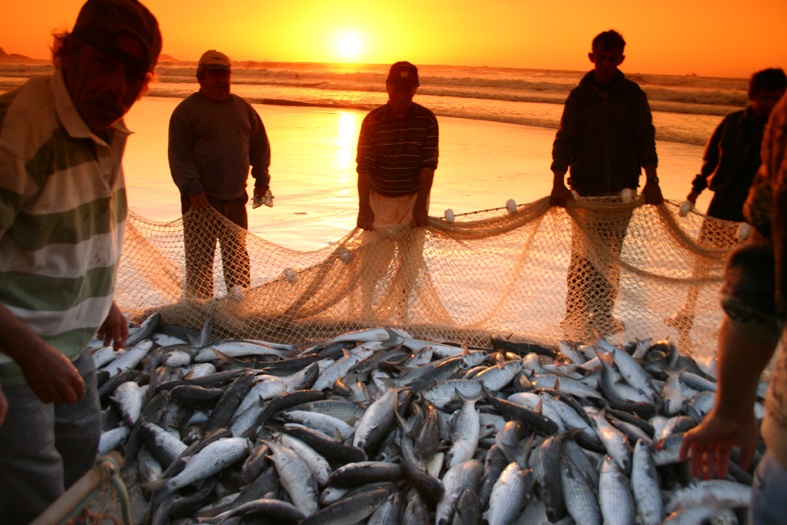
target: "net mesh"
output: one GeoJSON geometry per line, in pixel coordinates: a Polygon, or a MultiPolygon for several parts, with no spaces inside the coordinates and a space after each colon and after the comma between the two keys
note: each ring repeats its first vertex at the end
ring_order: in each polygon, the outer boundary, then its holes
{"type": "Polygon", "coordinates": [[[174,222],[154,222],[130,213],[116,294],[117,304],[137,321],[159,311],[163,323],[198,329],[210,318],[214,337],[259,339],[281,343],[311,342],[369,326],[399,327],[422,339],[463,342],[471,346],[490,347],[490,335],[554,346],[559,340],[586,341],[600,335],[617,344],[645,338],[673,340],[683,352],[703,356],[716,351],[716,331],[722,316],[718,297],[726,254],[737,241],[738,224],[709,218],[693,211],[683,218],[676,203],[668,201],[660,206],[644,205],[638,198],[631,202],[583,199],[569,202],[566,208],[550,207],[548,197],[528,204],[464,215],[451,220],[431,218],[429,228],[391,227],[370,232],[355,230],[335,243],[317,251],[296,251],[270,243],[232,224],[212,209],[193,210],[174,222]]]}

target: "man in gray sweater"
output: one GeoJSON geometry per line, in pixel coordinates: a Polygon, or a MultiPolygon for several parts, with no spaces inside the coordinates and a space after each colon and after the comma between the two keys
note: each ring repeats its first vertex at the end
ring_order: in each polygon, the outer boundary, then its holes
{"type": "Polygon", "coordinates": [[[236,287],[247,288],[250,284],[250,264],[244,236],[212,214],[197,211],[211,206],[220,214],[245,230],[248,226],[246,185],[250,166],[254,184],[254,198],[262,200],[267,195],[270,206],[269,182],[270,146],[264,126],[256,110],[245,100],[231,92],[231,62],[226,55],[215,50],[208,50],[200,58],[196,76],[201,89],[184,100],[174,110],[170,120],[168,153],[171,175],[181,194],[186,260],[186,296],[205,300],[213,296],[213,263],[216,241],[220,242],[225,283],[228,291],[236,287]],[[193,207],[197,213],[188,213],[193,207]]]}

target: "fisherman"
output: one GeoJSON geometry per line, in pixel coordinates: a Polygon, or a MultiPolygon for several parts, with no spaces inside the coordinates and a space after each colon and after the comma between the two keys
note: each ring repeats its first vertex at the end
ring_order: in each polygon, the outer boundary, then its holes
{"type": "MultiPolygon", "coordinates": [[[[703,189],[709,188],[714,194],[707,211],[707,216],[726,221],[744,222],[743,205],[753,180],[760,166],[760,147],[765,126],[771,111],[787,89],[787,77],[781,68],[770,68],[753,73],[749,83],[748,98],[751,103],[746,108],[727,115],[718,126],[706,145],[701,171],[692,182],[692,189],[686,198],[694,206],[703,189]]],[[[717,221],[707,220],[702,223],[697,243],[728,249],[735,244],[737,229],[720,227],[717,221]]],[[[687,299],[678,311],[664,321],[668,325],[676,328],[684,335],[693,327],[694,317],[699,288],[693,285],[689,291],[687,299]]],[[[699,278],[707,276],[708,268],[700,261],[693,271],[693,276],[699,278]]]]}
{"type": "Polygon", "coordinates": [[[168,153],[171,175],[180,192],[183,220],[186,263],[186,297],[205,299],[213,297],[213,264],[216,241],[220,242],[225,282],[228,292],[237,286],[241,289],[250,287],[250,262],[243,233],[248,229],[247,201],[248,197],[246,187],[250,166],[252,176],[255,180],[253,194],[256,208],[260,202],[272,207],[273,197],[269,190],[270,144],[262,121],[258,113],[247,101],[231,92],[231,62],[227,55],[215,50],[207,50],[200,58],[196,74],[200,89],[182,101],[172,113],[169,125],[168,153]],[[210,215],[186,212],[212,207],[243,230],[233,229],[210,215]]]}
{"type": "MultiPolygon", "coordinates": [[[[356,227],[369,231],[401,225],[417,228],[427,226],[430,194],[438,161],[439,125],[433,112],[412,101],[420,84],[417,66],[401,60],[391,65],[386,81],[388,102],[368,113],[362,123],[357,149],[357,162],[359,205],[356,227]]],[[[404,233],[396,242],[401,263],[401,292],[395,292],[402,298],[398,305],[402,316],[406,316],[408,299],[419,267],[422,263],[424,231],[404,233]]],[[[394,251],[393,244],[385,239],[378,247],[364,266],[361,280],[364,291],[362,319],[372,321],[371,290],[384,275],[394,251]]],[[[372,234],[365,236],[365,242],[377,237],[372,234]]]]}
{"type": "Polygon", "coordinates": [[[374,109],[364,118],[359,137],[357,155],[359,206],[357,226],[365,230],[372,230],[374,226],[397,224],[409,224],[414,228],[428,225],[429,198],[438,160],[438,123],[434,114],[422,105],[412,102],[420,83],[417,68],[409,62],[397,62],[391,66],[386,80],[387,104],[374,109]]]}
{"type": "Polygon", "coordinates": [[[701,171],[692,182],[692,188],[686,199],[695,206],[697,199],[704,189],[708,188],[715,193],[706,212],[708,216],[729,221],[744,222],[743,205],[754,177],[760,166],[760,146],[765,126],[771,112],[784,93],[787,86],[787,77],[781,68],[769,68],[754,73],[749,82],[748,97],[750,104],[744,109],[733,112],[723,119],[710,138],[704,151],[701,171]]]}
{"type": "Polygon", "coordinates": [[[740,465],[746,469],[753,459],[758,439],[754,409],[758,381],[782,341],[782,350],[776,358],[765,401],[765,416],[760,429],[767,448],[755,471],[749,522],[755,525],[783,523],[787,514],[787,370],[785,318],[787,314],[787,173],[787,97],[783,97],[772,113],[763,138],[761,153],[762,163],[749,192],[744,208],[744,216],[753,229],[750,237],[730,254],[727,261],[721,295],[721,302],[725,315],[718,334],[718,380],[714,407],[699,425],[684,435],[680,453],[681,460],[690,456],[691,475],[707,479],[714,476],[726,477],[732,447],[740,447],[740,465]]]}
{"type": "MultiPolygon", "coordinates": [[[[624,60],[625,41],[617,31],[609,30],[599,34],[592,40],[592,51],[587,55],[595,68],[586,74],[568,96],[553,146],[552,159],[553,184],[550,200],[552,205],[563,206],[574,197],[563,179],[570,168],[570,176],[566,182],[582,198],[607,202],[620,202],[623,190],[636,191],[643,167],[647,178],[642,193],[646,203],[657,205],[664,202],[657,175],[657,158],[654,127],[646,95],[636,83],[626,78],[618,67],[624,60]]],[[[585,339],[590,337],[592,328],[604,337],[624,330],[623,323],[612,316],[618,285],[618,269],[615,263],[599,268],[583,254],[574,248],[567,277],[566,315],[562,324],[568,339],[585,339]]],[[[620,255],[631,212],[625,212],[608,215],[588,210],[589,216],[583,227],[588,231],[597,230],[596,235],[600,241],[607,243],[612,259],[620,255]]]]}
{"type": "Polygon", "coordinates": [[[119,349],[128,337],[128,324],[112,299],[128,207],[121,161],[129,131],[121,119],[147,89],[163,44],[157,21],[150,11],[136,0],[86,0],[71,31],[53,35],[53,74],[31,79],[20,88],[0,95],[0,310],[0,380],[9,408],[0,430],[0,520],[4,525],[27,524],[94,466],[101,430],[101,417],[93,358],[85,346],[96,333],[119,349]]]}

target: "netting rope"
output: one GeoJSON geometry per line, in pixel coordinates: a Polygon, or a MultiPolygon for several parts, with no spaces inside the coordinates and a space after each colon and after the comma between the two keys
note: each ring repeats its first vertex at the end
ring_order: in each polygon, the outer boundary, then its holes
{"type": "Polygon", "coordinates": [[[487,210],[446,220],[432,217],[427,228],[392,227],[369,232],[355,229],[336,242],[316,251],[297,251],[273,244],[232,224],[212,209],[192,210],[178,221],[154,222],[130,212],[116,295],[120,307],[139,321],[154,311],[162,313],[162,322],[197,329],[210,317],[216,337],[261,339],[284,343],[315,341],[341,333],[370,326],[396,326],[418,337],[458,341],[487,348],[492,333],[553,346],[562,338],[580,341],[602,334],[613,342],[671,338],[683,352],[705,356],[715,351],[716,331],[722,316],[718,298],[726,256],[736,242],[739,224],[717,220],[693,211],[684,217],[679,215],[679,204],[668,200],[660,206],[645,205],[639,198],[631,202],[588,200],[570,201],[566,208],[550,207],[548,197],[515,208],[487,210]]]}

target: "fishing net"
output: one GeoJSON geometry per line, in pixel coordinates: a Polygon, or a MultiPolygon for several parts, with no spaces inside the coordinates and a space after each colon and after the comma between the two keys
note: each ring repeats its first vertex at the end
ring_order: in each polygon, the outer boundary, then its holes
{"type": "Polygon", "coordinates": [[[693,211],[681,217],[678,204],[668,201],[660,206],[645,205],[638,199],[625,204],[618,199],[572,200],[566,208],[550,207],[547,197],[533,203],[445,218],[431,218],[429,228],[391,227],[370,232],[356,230],[321,250],[302,252],[278,246],[235,226],[211,208],[190,211],[181,219],[166,223],[150,221],[131,212],[115,298],[122,309],[138,321],[157,311],[163,323],[199,330],[210,317],[215,337],[260,339],[280,343],[297,343],[321,340],[340,333],[372,326],[400,327],[418,338],[462,342],[471,346],[490,347],[490,335],[553,346],[562,339],[589,342],[600,335],[617,344],[640,339],[672,339],[683,352],[703,356],[716,351],[716,331],[722,316],[718,298],[726,255],[737,240],[738,224],[709,218],[693,211]]]}

